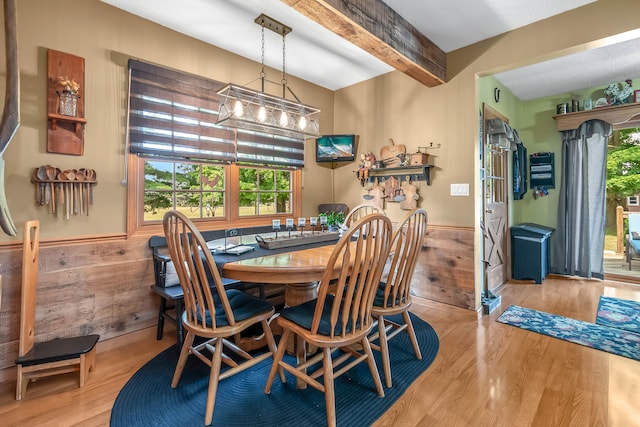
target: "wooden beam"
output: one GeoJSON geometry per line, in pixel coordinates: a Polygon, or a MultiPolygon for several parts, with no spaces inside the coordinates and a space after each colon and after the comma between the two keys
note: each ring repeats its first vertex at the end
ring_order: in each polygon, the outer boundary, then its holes
{"type": "Polygon", "coordinates": [[[446,73],[446,54],[436,45],[423,35],[392,9],[380,0],[280,0],[294,9],[400,71],[429,87],[433,87],[445,83],[446,73]]]}

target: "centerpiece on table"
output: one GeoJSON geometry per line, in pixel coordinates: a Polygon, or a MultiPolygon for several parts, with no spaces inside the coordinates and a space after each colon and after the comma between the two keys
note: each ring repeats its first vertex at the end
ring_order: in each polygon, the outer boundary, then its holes
{"type": "Polygon", "coordinates": [[[77,113],[77,103],[79,96],[80,85],[76,81],[65,76],[57,77],[56,84],[56,92],[59,98],[59,114],[67,116],[75,117],[77,113]]]}

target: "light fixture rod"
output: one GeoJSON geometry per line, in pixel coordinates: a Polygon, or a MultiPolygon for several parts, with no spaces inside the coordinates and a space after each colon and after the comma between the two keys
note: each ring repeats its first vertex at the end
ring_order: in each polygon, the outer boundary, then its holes
{"type": "Polygon", "coordinates": [[[287,26],[276,20],[264,14],[262,14],[256,18],[254,22],[280,35],[284,36],[291,32],[292,28],[287,26]]]}

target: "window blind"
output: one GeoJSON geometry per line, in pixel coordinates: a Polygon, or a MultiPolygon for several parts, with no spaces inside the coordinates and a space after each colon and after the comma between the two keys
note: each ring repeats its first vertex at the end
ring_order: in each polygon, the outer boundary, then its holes
{"type": "Polygon", "coordinates": [[[204,161],[218,163],[228,163],[235,160],[235,132],[231,129],[216,125],[219,107],[217,92],[224,84],[203,77],[164,68],[135,60],[130,60],[129,129],[130,152],[147,157],[160,158],[177,161],[181,160],[204,161]]]}
{"type": "Polygon", "coordinates": [[[177,161],[181,160],[200,161],[211,163],[229,163],[234,162],[253,165],[298,167],[304,166],[304,140],[240,129],[236,131],[227,127],[216,125],[220,103],[217,91],[227,84],[199,76],[154,65],[133,59],[129,61],[130,81],[129,108],[129,152],[144,156],[177,161]]]}
{"type": "Polygon", "coordinates": [[[237,162],[247,164],[279,165],[281,166],[300,167],[304,166],[304,140],[293,138],[238,129],[237,134],[237,162]]]}

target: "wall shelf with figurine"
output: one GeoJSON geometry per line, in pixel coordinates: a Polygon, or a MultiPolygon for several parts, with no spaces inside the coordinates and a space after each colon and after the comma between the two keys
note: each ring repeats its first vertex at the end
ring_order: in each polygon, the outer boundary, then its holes
{"type": "Polygon", "coordinates": [[[385,177],[394,176],[399,182],[405,182],[407,175],[411,181],[425,181],[427,185],[431,185],[431,169],[435,166],[431,165],[407,165],[407,166],[380,168],[373,168],[369,170],[369,176],[367,182],[374,182],[376,177],[385,177]]]}
{"type": "Polygon", "coordinates": [[[84,85],[85,65],[84,58],[49,49],[48,53],[47,118],[49,124],[47,134],[47,152],[74,155],[84,155],[84,125],[88,122],[84,116],[84,85]]]}

